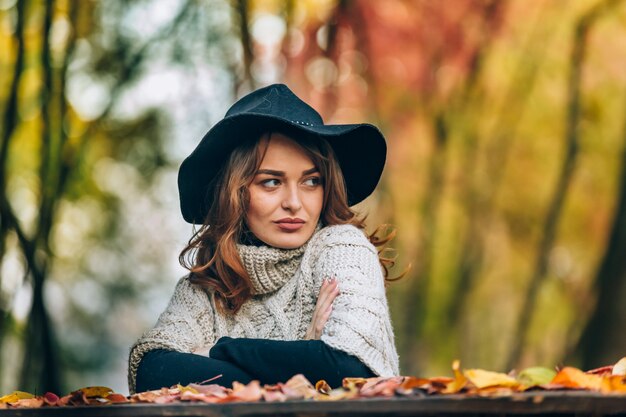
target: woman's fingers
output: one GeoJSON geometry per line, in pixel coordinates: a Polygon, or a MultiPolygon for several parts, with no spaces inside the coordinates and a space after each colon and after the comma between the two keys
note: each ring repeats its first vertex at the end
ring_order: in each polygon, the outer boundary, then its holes
{"type": "Polygon", "coordinates": [[[314,320],[315,324],[314,326],[320,334],[329,318],[332,311],[332,303],[339,293],[338,282],[334,278],[328,281],[327,285],[322,287],[320,291],[320,296],[317,303],[313,320],[314,320]]]}
{"type": "Polygon", "coordinates": [[[334,277],[329,279],[324,279],[322,283],[310,325],[306,337],[309,339],[319,339],[326,323],[328,320],[332,312],[332,305],[334,300],[340,292],[337,281],[334,277]]]}
{"type": "Polygon", "coordinates": [[[318,307],[321,312],[325,311],[332,303],[336,297],[339,293],[339,288],[336,279],[332,278],[325,287],[320,290],[320,294],[317,301],[316,310],[318,307]]]}

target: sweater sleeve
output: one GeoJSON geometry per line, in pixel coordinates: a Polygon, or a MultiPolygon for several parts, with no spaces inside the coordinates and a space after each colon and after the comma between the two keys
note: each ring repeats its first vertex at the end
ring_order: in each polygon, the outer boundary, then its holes
{"type": "Polygon", "coordinates": [[[148,331],[132,346],[129,357],[129,367],[128,371],[129,389],[131,393],[135,393],[137,372],[138,367],[143,357],[147,352],[158,349],[190,353],[198,348],[211,346],[215,341],[215,336],[213,331],[214,319],[214,312],[207,293],[202,289],[193,284],[185,277],[179,281],[166,309],[160,316],[154,328],[148,331]]]}
{"type": "Polygon", "coordinates": [[[377,251],[362,231],[351,225],[329,226],[329,233],[323,240],[319,258],[315,267],[322,277],[334,277],[338,280],[340,293],[333,303],[333,310],[320,339],[331,347],[341,350],[358,358],[376,374],[380,376],[391,376],[399,374],[398,359],[385,291],[384,279],[377,251]]]}
{"type": "Polygon", "coordinates": [[[310,381],[314,383],[322,379],[327,381],[331,387],[340,387],[344,377],[370,377],[374,376],[370,369],[363,364],[359,359],[342,351],[330,347],[320,340],[298,340],[294,341],[242,338],[221,337],[210,350],[210,357],[237,367],[259,381],[263,384],[275,384],[279,382],[285,382],[294,375],[302,374],[310,381]]]}

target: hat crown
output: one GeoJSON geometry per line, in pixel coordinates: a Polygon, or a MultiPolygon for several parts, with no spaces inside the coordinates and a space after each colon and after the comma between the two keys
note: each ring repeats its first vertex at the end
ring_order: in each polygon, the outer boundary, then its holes
{"type": "Polygon", "coordinates": [[[255,91],[245,96],[235,103],[226,113],[225,118],[236,116],[242,114],[256,114],[269,116],[298,124],[310,126],[323,125],[323,119],[313,108],[299,98],[284,84],[274,84],[255,91]]]}

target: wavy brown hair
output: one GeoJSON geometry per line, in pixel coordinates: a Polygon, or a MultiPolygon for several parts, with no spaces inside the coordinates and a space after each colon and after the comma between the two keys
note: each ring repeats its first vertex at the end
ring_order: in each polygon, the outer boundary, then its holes
{"type": "MultiPolygon", "coordinates": [[[[197,230],[179,256],[180,264],[190,271],[190,281],[199,285],[215,296],[217,308],[223,313],[235,314],[252,295],[252,282],[238,255],[237,246],[246,230],[245,217],[249,202],[248,187],[252,182],[261,164],[272,133],[267,133],[258,138],[245,141],[232,151],[228,160],[208,188],[213,194],[213,201],[202,226],[197,230]]],[[[288,136],[302,147],[320,173],[324,191],[321,219],[323,226],[331,225],[348,224],[364,229],[365,218],[358,215],[349,208],[345,181],[336,157],[332,148],[324,138],[298,135],[298,140],[288,136]]],[[[383,225],[368,237],[379,250],[379,257],[386,281],[397,280],[388,278],[388,270],[394,263],[395,258],[385,256],[384,246],[395,236],[395,231],[387,232],[383,225]]]]}

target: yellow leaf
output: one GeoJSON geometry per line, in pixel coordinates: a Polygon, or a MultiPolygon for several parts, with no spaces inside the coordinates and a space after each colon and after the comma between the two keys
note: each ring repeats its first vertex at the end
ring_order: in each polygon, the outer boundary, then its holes
{"type": "Polygon", "coordinates": [[[613,366],[612,375],[617,375],[626,376],[626,357],[624,357],[621,359],[613,366]]]}
{"type": "Polygon", "coordinates": [[[454,374],[454,380],[446,384],[446,388],[441,392],[445,394],[450,394],[457,393],[466,386],[467,382],[467,378],[463,374],[460,369],[460,360],[455,360],[452,365],[452,367],[454,374]]]}
{"type": "Polygon", "coordinates": [[[179,384],[177,384],[177,387],[181,394],[184,392],[190,392],[194,394],[198,394],[199,392],[199,391],[192,387],[188,386],[183,386],[179,384]]]}
{"type": "Polygon", "coordinates": [[[80,389],[83,393],[87,398],[105,398],[114,391],[110,388],[101,386],[94,386],[92,387],[85,387],[80,389]]]}
{"type": "Polygon", "coordinates": [[[29,399],[34,398],[34,395],[26,392],[18,391],[14,391],[13,393],[0,397],[0,403],[13,403],[23,399],[29,399]]]}
{"type": "Polygon", "coordinates": [[[507,387],[514,388],[520,385],[516,379],[506,374],[487,371],[480,369],[472,369],[464,371],[464,376],[468,379],[479,389],[487,387],[507,387]]]}

